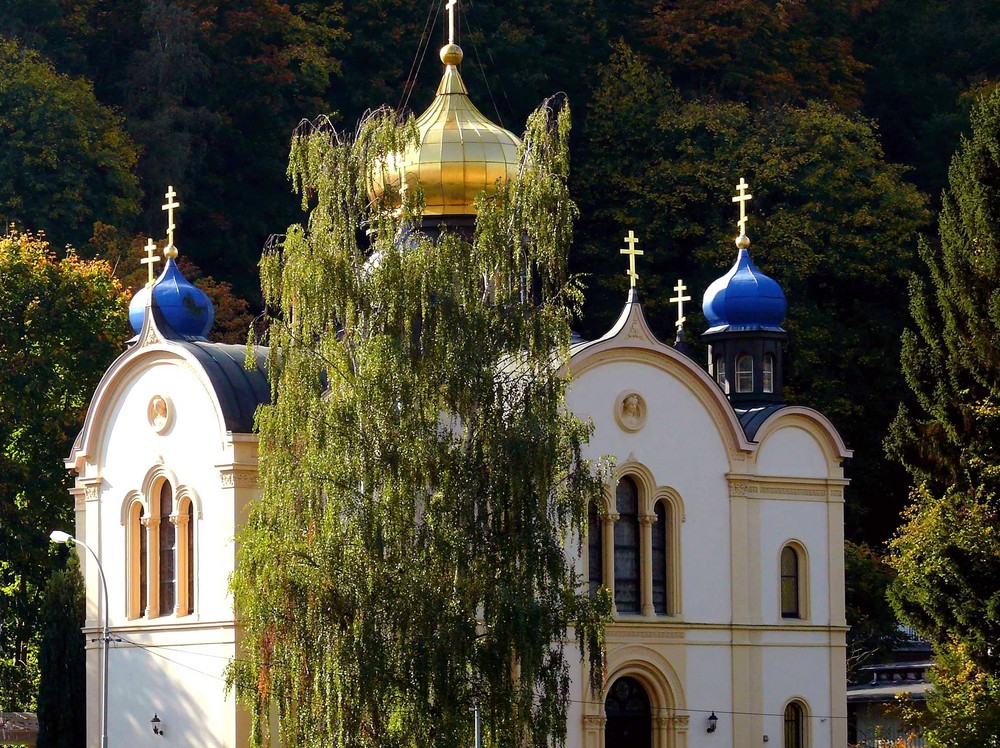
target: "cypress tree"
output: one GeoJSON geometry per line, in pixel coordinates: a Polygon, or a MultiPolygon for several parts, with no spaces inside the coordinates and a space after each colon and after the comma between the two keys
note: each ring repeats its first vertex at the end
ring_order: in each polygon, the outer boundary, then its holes
{"type": "Polygon", "coordinates": [[[897,610],[926,637],[948,651],[959,651],[985,675],[1000,675],[1000,402],[1000,87],[982,97],[972,109],[971,134],[963,140],[951,164],[939,220],[940,246],[923,242],[919,250],[928,271],[927,279],[915,278],[911,285],[911,311],[917,327],[903,336],[902,365],[916,405],[900,409],[888,441],[889,450],[909,468],[915,480],[913,501],[901,530],[892,543],[893,563],[899,574],[892,593],[897,610]]]}
{"type": "Polygon", "coordinates": [[[569,112],[544,106],[531,117],[522,145],[519,176],[477,201],[478,220],[472,237],[444,228],[435,239],[418,230],[422,198],[417,190],[369,201],[373,174],[416,138],[413,120],[401,126],[384,110],[365,119],[353,137],[340,136],[323,121],[300,130],[293,142],[289,173],[310,215],[306,226],[291,226],[278,251],[265,254],[261,264],[263,295],[273,315],[268,328],[273,404],[258,411],[261,498],[240,536],[239,564],[232,583],[239,618],[245,627],[245,656],[229,670],[229,681],[253,712],[255,745],[267,745],[270,715],[277,714],[280,739],[284,745],[419,748],[472,745],[474,704],[482,709],[485,745],[495,748],[562,745],[565,739],[570,653],[578,644],[596,689],[603,675],[603,623],[611,608],[607,593],[587,597],[573,563],[586,529],[587,506],[603,491],[600,472],[582,456],[591,427],[572,417],[565,405],[571,316],[581,297],[567,271],[567,253],[576,210],[567,193],[569,112]]]}
{"type": "Polygon", "coordinates": [[[81,630],[85,619],[85,588],[76,553],[70,553],[66,569],[54,571],[47,584],[41,611],[43,630],[39,653],[40,682],[37,703],[39,725],[38,748],[84,748],[86,735],[82,727],[86,722],[86,682],[85,639],[81,630]]]}

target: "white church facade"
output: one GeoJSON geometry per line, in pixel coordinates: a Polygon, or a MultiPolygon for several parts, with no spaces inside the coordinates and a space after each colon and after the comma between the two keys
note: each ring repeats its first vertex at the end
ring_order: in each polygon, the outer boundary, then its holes
{"type": "MultiPolygon", "coordinates": [[[[575,415],[594,423],[589,456],[613,455],[617,470],[603,507],[594,507],[578,568],[591,587],[606,585],[616,602],[607,632],[607,670],[603,694],[591,694],[580,665],[575,666],[567,730],[572,748],[744,748],[768,743],[778,748],[841,748],[847,745],[843,544],[844,461],[851,453],[822,413],[783,403],[781,392],[784,298],[778,285],[752,265],[747,237],[741,230],[736,265],[704,293],[709,361],[707,367],[652,335],[634,287],[616,324],[603,338],[573,345],[568,402],[575,415]]],[[[210,302],[177,269],[171,235],[164,272],[134,298],[130,313],[137,336],[102,379],[67,464],[75,473],[76,535],[99,555],[108,580],[106,597],[96,565],[82,556],[87,589],[88,701],[87,745],[100,745],[105,694],[110,747],[167,746],[238,748],[248,745],[250,719],[225,689],[225,665],[240,655],[240,627],[227,586],[237,558],[233,537],[259,493],[253,414],[271,395],[260,349],[255,367],[244,367],[245,348],[206,341],[214,316],[210,302]],[[103,678],[101,621],[106,605],[110,620],[109,679],[103,678]]],[[[428,195],[428,217],[473,218],[469,202],[484,184],[467,182],[466,174],[504,174],[517,139],[486,120],[469,100],[457,68],[462,52],[452,43],[441,52],[447,69],[434,103],[418,121],[423,143],[457,143],[452,161],[429,166],[428,150],[413,156],[414,174],[428,195]]]]}

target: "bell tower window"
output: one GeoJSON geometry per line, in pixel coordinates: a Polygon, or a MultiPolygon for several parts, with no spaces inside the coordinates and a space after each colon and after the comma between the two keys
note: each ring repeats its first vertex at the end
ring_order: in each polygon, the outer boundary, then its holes
{"type": "Polygon", "coordinates": [[[739,393],[749,393],[753,391],[753,358],[748,354],[742,354],[737,358],[736,367],[736,391],[739,393]]]}
{"type": "Polygon", "coordinates": [[[763,393],[774,393],[774,356],[770,354],[766,354],[763,360],[762,367],[763,393]]]}

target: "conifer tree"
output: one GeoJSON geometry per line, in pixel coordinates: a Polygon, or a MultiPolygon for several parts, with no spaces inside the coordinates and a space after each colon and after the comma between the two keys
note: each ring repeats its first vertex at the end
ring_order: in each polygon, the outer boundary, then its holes
{"type": "Polygon", "coordinates": [[[43,631],[39,651],[40,686],[37,702],[39,725],[38,748],[84,748],[86,736],[80,725],[86,724],[86,680],[85,639],[81,631],[85,618],[85,591],[77,554],[70,553],[66,569],[54,571],[46,587],[41,613],[43,631]]]}
{"type": "MultiPolygon", "coordinates": [[[[893,563],[899,573],[892,592],[898,612],[936,645],[946,665],[932,709],[947,714],[949,685],[956,700],[972,681],[996,680],[1000,673],[1000,393],[1000,88],[978,100],[972,111],[972,131],[953,158],[940,216],[940,247],[924,242],[920,251],[928,270],[929,282],[916,278],[911,285],[911,309],[917,329],[903,335],[902,366],[917,401],[914,409],[901,408],[890,435],[889,450],[909,468],[917,484],[904,525],[892,543],[893,563]],[[947,673],[965,674],[950,682],[947,673]]],[[[937,745],[982,745],[973,741],[941,741],[937,745]]]]}
{"type": "Polygon", "coordinates": [[[590,502],[602,493],[602,476],[582,455],[591,428],[567,413],[563,369],[568,359],[571,315],[581,296],[565,270],[575,208],[567,193],[569,113],[543,106],[531,118],[523,141],[519,176],[477,202],[478,220],[471,238],[445,228],[435,239],[411,227],[420,226],[420,191],[407,191],[401,211],[392,210],[398,190],[370,203],[369,190],[379,166],[416,139],[412,119],[402,127],[384,110],[365,119],[352,138],[340,137],[322,122],[296,134],[288,171],[309,212],[308,225],[290,227],[279,252],[265,254],[261,263],[263,295],[274,314],[268,327],[273,404],[258,411],[262,495],[241,534],[238,567],[232,582],[239,619],[245,627],[246,657],[230,668],[230,681],[253,711],[255,745],[268,744],[268,717],[276,712],[284,745],[419,748],[472,745],[474,704],[482,709],[485,745],[495,748],[564,744],[570,661],[578,644],[596,688],[603,675],[603,623],[611,607],[606,591],[587,597],[573,565],[590,502]]]}

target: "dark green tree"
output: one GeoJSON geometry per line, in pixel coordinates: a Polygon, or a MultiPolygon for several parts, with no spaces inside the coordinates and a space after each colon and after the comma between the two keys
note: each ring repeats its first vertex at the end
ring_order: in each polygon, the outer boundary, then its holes
{"type": "MultiPolygon", "coordinates": [[[[785,370],[788,400],[817,408],[829,416],[858,455],[851,465],[850,532],[879,544],[894,530],[906,493],[906,474],[883,458],[881,442],[905,389],[897,362],[885,352],[895,350],[905,321],[906,277],[915,264],[915,233],[929,220],[924,198],[904,178],[904,168],[885,162],[871,122],[840,113],[827,105],[756,107],[713,101],[686,101],[663,74],[623,47],[610,62],[589,110],[582,144],[583,160],[573,187],[583,215],[574,254],[575,270],[591,274],[582,332],[591,338],[604,332],[621,308],[627,284],[617,256],[625,227],[634,227],[644,244],[641,290],[651,324],[665,340],[673,337],[674,310],[668,302],[677,278],[683,278],[696,295],[733,263],[736,215],[730,199],[739,177],[746,176],[752,187],[749,230],[755,262],[781,284],[789,301],[789,368],[785,370]],[[861,512],[866,506],[873,510],[863,523],[861,512]]],[[[688,338],[697,343],[697,333],[705,327],[698,307],[689,314],[688,338]]]]}
{"type": "Polygon", "coordinates": [[[40,231],[44,230],[56,246],[70,243],[81,247],[90,237],[94,221],[123,226],[131,223],[138,210],[138,185],[134,170],[137,155],[118,115],[98,102],[88,82],[58,74],[43,57],[13,42],[0,42],[0,136],[5,144],[0,154],[0,219],[40,231]]]}
{"type": "Polygon", "coordinates": [[[916,401],[914,406],[901,408],[888,444],[891,452],[909,468],[917,485],[913,505],[899,536],[893,542],[898,578],[894,594],[901,613],[931,640],[943,644],[955,636],[967,647],[970,658],[996,673],[1000,663],[1000,541],[996,536],[1000,506],[1000,249],[1000,87],[981,98],[972,109],[972,134],[963,141],[953,160],[939,218],[940,244],[922,243],[920,252],[928,271],[911,283],[911,310],[916,327],[903,336],[902,365],[916,401]]]}
{"type": "Polygon", "coordinates": [[[58,260],[45,242],[25,234],[10,234],[0,239],[0,459],[0,711],[21,710],[33,705],[37,683],[37,649],[41,595],[53,564],[48,537],[51,530],[70,526],[74,512],[67,492],[72,482],[63,463],[84,417],[88,401],[107,366],[122,349],[127,327],[125,301],[107,263],[81,260],[72,254],[58,260]]]}
{"type": "Polygon", "coordinates": [[[85,638],[81,630],[85,620],[85,590],[77,553],[70,553],[65,569],[53,571],[46,586],[41,612],[42,633],[38,656],[40,676],[37,710],[39,722],[38,748],[85,748],[86,735],[80,726],[86,723],[86,679],[85,638]]]}
{"type": "Polygon", "coordinates": [[[310,211],[308,227],[292,226],[279,253],[265,255],[261,263],[264,298],[277,314],[268,329],[274,404],[258,412],[262,492],[240,537],[238,567],[232,582],[238,614],[246,630],[246,656],[231,669],[231,681],[255,714],[254,745],[266,742],[261,730],[276,711],[284,745],[407,748],[471,744],[473,704],[482,707],[486,745],[495,748],[546,747],[565,743],[569,656],[563,642],[578,642],[595,686],[603,677],[603,623],[611,605],[606,590],[593,599],[583,594],[571,559],[585,530],[588,502],[601,495],[603,481],[581,454],[591,428],[568,413],[560,367],[568,361],[571,313],[580,296],[566,271],[575,208],[567,192],[569,114],[542,108],[530,119],[521,155],[521,173],[490,199],[480,199],[474,237],[445,232],[436,240],[407,228],[419,219],[419,196],[410,191],[401,216],[392,209],[391,195],[370,206],[367,191],[374,169],[416,136],[412,124],[399,129],[385,112],[363,122],[355,139],[342,140],[326,127],[302,132],[294,139],[290,171],[310,211]]]}
{"type": "Polygon", "coordinates": [[[977,101],[971,112],[971,135],[963,140],[953,160],[939,218],[940,243],[923,242],[920,249],[927,271],[911,283],[911,310],[916,327],[903,336],[902,364],[916,402],[910,407],[901,407],[888,442],[889,451],[911,471],[915,485],[912,504],[892,545],[892,562],[898,574],[891,596],[900,615],[937,647],[940,668],[938,693],[929,703],[933,745],[962,747],[995,744],[1000,738],[1000,716],[991,701],[1000,690],[1000,461],[1000,88],[995,88],[977,101]],[[955,719],[964,710],[965,720],[955,719]]]}

